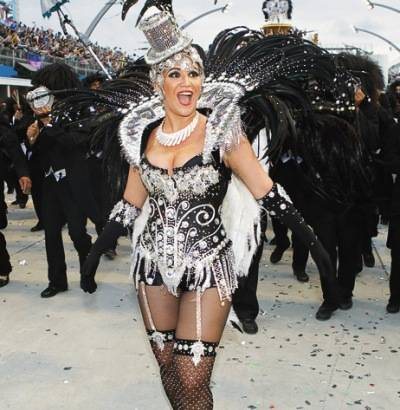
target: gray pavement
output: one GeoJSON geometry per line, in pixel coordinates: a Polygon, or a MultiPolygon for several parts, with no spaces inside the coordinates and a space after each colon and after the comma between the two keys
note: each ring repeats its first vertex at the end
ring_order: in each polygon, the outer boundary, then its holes
{"type": "MultiPolygon", "coordinates": [[[[129,277],[129,243],[123,239],[118,249],[119,257],[113,262],[103,260],[98,275],[99,290],[92,296],[80,292],[77,259],[66,232],[66,252],[68,263],[70,290],[49,300],[40,299],[39,294],[47,285],[43,232],[31,234],[28,229],[36,223],[30,206],[25,211],[10,207],[10,224],[5,233],[14,268],[10,284],[0,290],[0,409],[29,410],[65,409],[70,410],[148,410],[169,408],[162,392],[156,366],[145,338],[133,287],[129,277]]],[[[311,263],[308,269],[312,279],[308,285],[295,281],[290,268],[291,252],[287,252],[282,262],[274,267],[269,264],[270,247],[266,246],[262,263],[259,287],[259,296],[262,312],[258,320],[260,331],[256,336],[243,335],[231,327],[226,329],[214,372],[213,383],[216,410],[269,409],[377,409],[394,410],[400,408],[400,315],[385,314],[388,289],[389,254],[385,247],[386,230],[381,226],[381,235],[374,241],[385,268],[377,261],[377,268],[364,270],[357,279],[353,309],[346,312],[339,310],[329,322],[318,322],[313,318],[321,300],[316,269],[311,263]]]]}

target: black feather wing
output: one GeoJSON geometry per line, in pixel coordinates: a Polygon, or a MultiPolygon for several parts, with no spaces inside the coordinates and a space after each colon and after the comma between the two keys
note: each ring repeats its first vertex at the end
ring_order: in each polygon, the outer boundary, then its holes
{"type": "MultiPolygon", "coordinates": [[[[207,75],[212,75],[215,79],[226,77],[233,80],[245,77],[249,90],[240,101],[243,113],[242,119],[246,133],[252,142],[262,128],[266,128],[269,144],[264,154],[274,163],[280,158],[283,149],[290,149],[295,155],[301,155],[306,163],[306,176],[315,192],[325,199],[334,200],[342,204],[354,199],[355,185],[365,187],[366,175],[362,172],[363,160],[356,142],[351,143],[351,137],[332,139],[324,146],[325,141],[317,129],[321,127],[321,120],[315,113],[322,112],[338,115],[353,115],[354,97],[353,78],[347,71],[338,69],[332,56],[325,50],[297,36],[277,36],[265,37],[262,33],[243,27],[236,27],[220,33],[210,47],[206,67],[207,75]],[[335,172],[326,172],[326,159],[335,160],[337,164],[347,163],[346,167],[338,166],[335,172]],[[341,155],[341,162],[337,159],[341,155]]],[[[324,125],[326,129],[333,130],[333,126],[324,125]]],[[[334,125],[342,129],[333,120],[334,125]]],[[[342,136],[347,134],[342,131],[342,136]]]]}
{"type": "Polygon", "coordinates": [[[129,71],[125,72],[124,77],[117,80],[106,82],[102,90],[68,90],[69,96],[58,102],[53,109],[54,122],[64,127],[84,127],[89,130],[88,137],[88,144],[91,150],[103,153],[103,169],[109,200],[111,205],[121,198],[126,182],[129,165],[122,154],[118,133],[120,123],[132,104],[136,104],[144,97],[152,97],[154,92],[148,74],[148,69],[140,59],[137,64],[130,66],[129,71]]]}

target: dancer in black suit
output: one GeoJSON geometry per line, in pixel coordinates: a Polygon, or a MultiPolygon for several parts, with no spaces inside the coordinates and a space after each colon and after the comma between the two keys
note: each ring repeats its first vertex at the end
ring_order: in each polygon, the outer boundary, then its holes
{"type": "MultiPolygon", "coordinates": [[[[0,112],[0,229],[5,229],[8,223],[7,216],[7,207],[4,196],[4,181],[7,171],[7,163],[6,159],[11,161],[17,174],[19,184],[21,191],[26,195],[31,190],[31,182],[27,165],[16,135],[11,128],[6,115],[0,112]]],[[[6,241],[4,236],[0,231],[0,287],[6,286],[9,282],[9,276],[12,270],[10,259],[6,246],[6,241]]]]}

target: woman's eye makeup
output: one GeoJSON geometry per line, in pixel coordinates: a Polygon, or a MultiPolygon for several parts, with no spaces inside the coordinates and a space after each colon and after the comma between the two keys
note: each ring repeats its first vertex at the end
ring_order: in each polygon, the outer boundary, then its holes
{"type": "Polygon", "coordinates": [[[171,78],[179,78],[180,76],[180,71],[178,70],[172,70],[168,73],[168,77],[171,78]]]}
{"type": "Polygon", "coordinates": [[[189,72],[189,76],[194,78],[199,77],[200,73],[196,70],[192,70],[190,71],[189,72]]]}
{"type": "MultiPolygon", "coordinates": [[[[182,74],[181,75],[181,70],[175,69],[168,72],[168,77],[171,78],[180,78],[182,74]]],[[[194,69],[190,69],[188,70],[184,70],[187,71],[188,76],[192,78],[196,78],[200,76],[200,72],[198,70],[194,69]]]]}

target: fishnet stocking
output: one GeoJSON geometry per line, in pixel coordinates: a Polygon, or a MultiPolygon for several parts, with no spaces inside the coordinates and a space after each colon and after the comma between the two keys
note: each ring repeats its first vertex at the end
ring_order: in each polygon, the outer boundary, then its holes
{"type": "MultiPolygon", "coordinates": [[[[162,286],[145,286],[145,292],[148,306],[150,310],[151,319],[146,308],[146,302],[141,288],[139,288],[139,303],[146,329],[153,331],[152,323],[158,332],[169,331],[175,329],[177,324],[179,307],[179,299],[168,293],[162,286]]],[[[175,390],[177,385],[172,368],[173,351],[174,341],[164,342],[164,348],[162,351],[155,342],[151,341],[151,347],[160,368],[160,374],[162,383],[167,396],[172,405],[175,399],[175,390]]]]}
{"type": "Polygon", "coordinates": [[[172,406],[176,399],[176,393],[177,383],[173,369],[173,351],[174,341],[171,342],[166,342],[163,350],[161,351],[157,345],[153,342],[150,342],[153,352],[160,368],[160,375],[163,387],[172,406]]]}
{"type": "MultiPolygon", "coordinates": [[[[215,357],[202,357],[200,362],[196,367],[191,356],[187,356],[178,354],[174,354],[173,363],[173,371],[175,372],[177,381],[176,401],[173,405],[173,410],[208,410],[213,409],[213,398],[210,386],[211,377],[215,359],[215,357]]],[[[201,337],[202,341],[218,344],[221,338],[223,331],[230,309],[230,303],[226,303],[221,305],[217,289],[213,288],[206,290],[201,297],[201,337]]],[[[198,337],[196,323],[196,292],[184,292],[180,297],[179,316],[176,333],[176,338],[179,339],[198,341],[198,337]]]]}
{"type": "MultiPolygon", "coordinates": [[[[168,398],[174,410],[208,410],[213,409],[213,397],[210,387],[210,383],[215,357],[202,357],[200,363],[195,367],[192,357],[173,353],[173,342],[165,342],[162,351],[155,342],[151,342],[152,349],[159,365],[162,383],[168,398]]],[[[163,332],[176,329],[176,337],[180,339],[198,341],[199,337],[196,324],[196,292],[183,292],[178,298],[168,293],[163,286],[145,286],[148,310],[142,293],[139,289],[139,303],[146,328],[154,331],[163,332]]],[[[206,290],[201,297],[201,337],[202,341],[219,344],[230,308],[230,302],[221,306],[217,289],[212,288],[206,290]]]]}
{"type": "Polygon", "coordinates": [[[176,397],[173,406],[174,410],[213,410],[213,396],[210,387],[211,377],[215,359],[214,357],[203,357],[198,365],[195,366],[190,356],[174,355],[173,366],[177,381],[176,397]]]}

